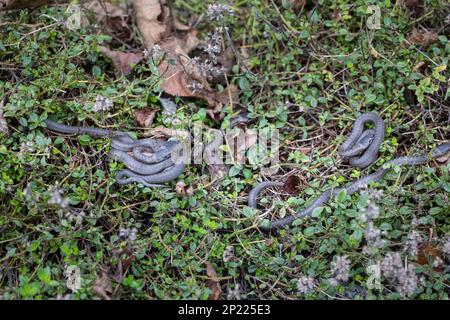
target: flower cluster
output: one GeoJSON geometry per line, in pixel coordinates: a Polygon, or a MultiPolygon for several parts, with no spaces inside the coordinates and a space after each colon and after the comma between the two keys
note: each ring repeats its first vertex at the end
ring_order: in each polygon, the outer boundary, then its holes
{"type": "Polygon", "coordinates": [[[33,141],[26,141],[21,144],[19,153],[18,154],[19,158],[24,158],[26,155],[35,151],[35,145],[33,141]]]}
{"type": "Polygon", "coordinates": [[[396,289],[399,294],[406,296],[410,296],[414,293],[418,286],[419,280],[415,271],[414,265],[403,266],[401,257],[400,253],[396,252],[392,252],[387,254],[381,262],[380,266],[384,276],[392,283],[395,284],[396,289]]]}
{"type": "Polygon", "coordinates": [[[450,255],[450,236],[446,236],[442,244],[442,249],[441,249],[445,254],[450,255]]]}
{"type": "Polygon", "coordinates": [[[412,257],[417,256],[418,252],[418,248],[419,244],[423,241],[422,237],[418,231],[414,230],[408,234],[406,243],[405,244],[405,251],[408,252],[412,257]]]}
{"type": "Polygon", "coordinates": [[[230,245],[226,247],[222,255],[223,261],[224,262],[229,262],[234,260],[235,258],[235,251],[234,247],[230,245]]]}
{"type": "Polygon", "coordinates": [[[226,16],[232,16],[234,15],[234,11],[231,7],[230,5],[224,4],[210,4],[207,9],[207,17],[212,21],[222,21],[224,20],[226,16]]]}
{"type": "Polygon", "coordinates": [[[385,244],[385,241],[381,238],[382,234],[381,230],[375,227],[373,222],[371,220],[367,225],[367,226],[364,232],[364,238],[366,239],[367,245],[363,248],[363,252],[366,253],[371,253],[372,249],[377,248],[383,248],[385,244]]]}
{"type": "Polygon", "coordinates": [[[311,292],[314,291],[315,287],[316,287],[314,278],[305,276],[301,276],[297,281],[297,290],[298,290],[300,294],[306,294],[311,292]]]}
{"type": "Polygon", "coordinates": [[[164,53],[160,45],[156,44],[154,45],[150,49],[146,48],[144,51],[144,58],[153,60],[154,61],[158,61],[163,57],[164,53]]]}
{"type": "Polygon", "coordinates": [[[52,205],[56,205],[62,209],[66,209],[69,205],[69,199],[65,197],[63,197],[63,191],[57,187],[53,187],[49,189],[49,193],[50,197],[48,201],[48,204],[52,205]]]}
{"type": "Polygon", "coordinates": [[[92,109],[95,112],[102,111],[106,111],[110,109],[113,105],[113,101],[110,99],[106,98],[101,95],[99,95],[96,97],[96,101],[92,109]]]}
{"type": "Polygon", "coordinates": [[[345,255],[341,256],[337,256],[331,264],[331,270],[333,274],[333,278],[329,279],[329,283],[332,285],[336,285],[339,283],[343,283],[347,282],[349,278],[350,266],[350,262],[347,257],[348,256],[345,255]]]}
{"type": "Polygon", "coordinates": [[[119,237],[124,240],[129,240],[127,241],[134,242],[137,238],[137,229],[135,228],[121,228],[119,231],[119,237]]]}
{"type": "Polygon", "coordinates": [[[76,225],[80,225],[83,221],[86,215],[84,211],[80,211],[80,212],[72,210],[69,210],[65,215],[66,218],[71,222],[73,222],[74,221],[76,225]]]}

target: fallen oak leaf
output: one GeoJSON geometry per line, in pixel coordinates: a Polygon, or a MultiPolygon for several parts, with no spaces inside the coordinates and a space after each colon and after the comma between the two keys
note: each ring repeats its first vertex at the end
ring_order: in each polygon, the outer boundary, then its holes
{"type": "Polygon", "coordinates": [[[151,123],[152,124],[157,112],[156,110],[149,107],[145,107],[134,112],[134,118],[138,125],[145,128],[150,127],[151,123]]]}
{"type": "Polygon", "coordinates": [[[439,39],[439,33],[438,35],[435,31],[429,30],[420,30],[416,28],[414,28],[406,39],[405,38],[404,44],[405,46],[414,45],[422,46],[423,47],[427,47],[433,43],[438,41],[439,39]]]}
{"type": "Polygon", "coordinates": [[[288,193],[291,194],[297,194],[300,189],[300,188],[302,181],[299,176],[289,176],[286,180],[283,186],[283,190],[288,193]]]}
{"type": "Polygon", "coordinates": [[[100,51],[107,57],[111,60],[115,68],[116,72],[120,75],[127,76],[132,72],[134,66],[138,64],[143,58],[143,53],[130,53],[112,50],[104,46],[99,46],[100,51]]]}
{"type": "MultiPolygon", "coordinates": [[[[433,263],[442,259],[441,258],[442,253],[430,243],[425,243],[427,244],[423,244],[418,248],[417,263],[421,265],[427,265],[431,259],[433,263]]],[[[438,266],[433,266],[433,270],[437,271],[441,271],[441,268],[438,266]]]]}
{"type": "Polygon", "coordinates": [[[170,32],[170,12],[169,7],[165,5],[165,1],[155,0],[133,0],[132,2],[134,7],[137,24],[144,40],[144,44],[146,48],[150,48],[163,39],[163,34],[170,32]]]}
{"type": "Polygon", "coordinates": [[[96,279],[92,287],[92,289],[96,295],[106,300],[111,300],[110,296],[109,296],[113,291],[111,280],[108,273],[108,268],[101,268],[101,272],[100,276],[96,279]]]}
{"type": "Polygon", "coordinates": [[[222,292],[219,279],[217,275],[216,271],[213,266],[210,262],[206,262],[206,273],[208,277],[207,283],[212,292],[208,298],[208,300],[217,300],[219,299],[222,292]]]}

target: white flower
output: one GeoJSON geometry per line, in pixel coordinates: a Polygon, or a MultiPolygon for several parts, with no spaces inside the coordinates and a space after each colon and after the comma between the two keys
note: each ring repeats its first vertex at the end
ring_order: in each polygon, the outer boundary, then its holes
{"type": "Polygon", "coordinates": [[[137,238],[137,229],[135,228],[121,228],[119,231],[119,237],[125,240],[127,240],[131,242],[135,241],[137,238]]]}
{"type": "Polygon", "coordinates": [[[62,196],[63,193],[62,190],[61,190],[56,187],[54,187],[50,189],[50,197],[47,204],[56,205],[63,209],[67,208],[69,204],[69,199],[65,197],[62,196]]]}
{"type": "Polygon", "coordinates": [[[350,261],[349,261],[347,256],[345,255],[343,256],[337,256],[333,262],[331,262],[331,270],[334,275],[334,279],[337,281],[344,282],[348,281],[350,268],[350,261]]]}
{"type": "Polygon", "coordinates": [[[299,292],[299,293],[304,294],[312,292],[315,288],[316,287],[314,278],[305,276],[301,276],[297,281],[297,288],[299,292]]]}
{"type": "Polygon", "coordinates": [[[211,21],[222,21],[226,15],[232,16],[234,15],[234,11],[229,5],[225,4],[211,4],[208,6],[207,13],[206,12],[207,16],[211,21]]]}
{"type": "Polygon", "coordinates": [[[109,110],[113,105],[113,101],[110,99],[106,98],[101,95],[99,95],[96,97],[96,101],[92,109],[94,112],[103,111],[109,110]]]}

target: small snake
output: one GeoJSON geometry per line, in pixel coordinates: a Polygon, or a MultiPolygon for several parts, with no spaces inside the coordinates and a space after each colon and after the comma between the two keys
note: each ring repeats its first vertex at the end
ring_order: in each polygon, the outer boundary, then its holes
{"type": "Polygon", "coordinates": [[[185,170],[185,163],[174,163],[171,158],[172,152],[181,144],[177,141],[169,141],[161,142],[160,140],[149,138],[138,140],[135,139],[125,132],[88,127],[74,126],[70,126],[62,124],[46,119],[45,122],[48,129],[59,133],[70,134],[87,134],[94,137],[107,137],[111,138],[111,144],[110,157],[124,164],[127,168],[118,172],[116,176],[116,183],[123,185],[134,182],[138,182],[148,187],[164,187],[164,183],[168,182],[175,179],[185,170]],[[145,153],[151,150],[151,155],[145,153]]]}
{"type": "MultiPolygon", "coordinates": [[[[339,154],[343,159],[348,161],[350,165],[361,168],[367,167],[377,159],[379,147],[384,139],[385,126],[383,121],[377,114],[370,112],[362,115],[358,118],[349,137],[342,145],[339,149],[339,154]],[[376,128],[364,130],[364,125],[369,122],[373,123],[376,128]]],[[[264,230],[275,230],[289,225],[297,219],[311,215],[315,209],[325,204],[333,196],[344,190],[350,195],[372,182],[380,180],[394,165],[403,166],[422,165],[432,160],[443,156],[450,152],[450,143],[443,143],[435,148],[431,155],[409,156],[399,157],[385,163],[384,166],[373,173],[357,180],[351,183],[346,187],[342,188],[327,189],[307,207],[299,211],[294,215],[271,222],[271,225],[267,228],[261,228],[264,230]]],[[[265,181],[260,183],[251,190],[248,196],[248,206],[252,208],[257,208],[257,197],[260,192],[266,188],[271,187],[281,187],[285,183],[272,181],[265,181]]]]}

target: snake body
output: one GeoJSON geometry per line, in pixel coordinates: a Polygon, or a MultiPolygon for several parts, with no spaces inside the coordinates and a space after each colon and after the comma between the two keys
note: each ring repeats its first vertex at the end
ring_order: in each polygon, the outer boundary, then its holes
{"type": "MultiPolygon", "coordinates": [[[[398,157],[387,162],[379,169],[373,173],[357,180],[342,188],[327,189],[308,206],[295,214],[272,222],[268,228],[262,228],[270,230],[282,228],[290,224],[296,220],[311,215],[315,209],[324,205],[333,196],[344,190],[350,195],[371,183],[378,181],[395,166],[405,166],[422,165],[432,160],[443,156],[450,152],[450,143],[443,143],[436,147],[431,155],[409,156],[398,157]]],[[[348,161],[350,165],[361,168],[367,167],[377,159],[379,147],[384,139],[385,126],[383,121],[376,113],[365,113],[358,118],[348,139],[343,143],[339,149],[339,153],[343,159],[348,161]],[[376,129],[369,129],[365,130],[364,125],[368,122],[372,122],[376,129]]],[[[279,187],[285,185],[280,182],[264,181],[253,188],[250,192],[248,198],[248,207],[257,208],[257,197],[260,192],[266,188],[274,186],[279,187]]]]}
{"type": "Polygon", "coordinates": [[[175,179],[185,170],[185,163],[174,163],[171,156],[173,151],[180,145],[178,141],[167,141],[163,142],[156,139],[149,138],[137,140],[133,138],[125,132],[88,127],[66,125],[47,119],[45,122],[48,129],[59,133],[76,135],[79,134],[87,134],[94,137],[109,137],[111,141],[110,157],[124,164],[127,168],[118,172],[116,176],[116,182],[121,185],[137,182],[149,187],[164,187],[164,183],[168,182],[175,179]]]}

